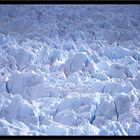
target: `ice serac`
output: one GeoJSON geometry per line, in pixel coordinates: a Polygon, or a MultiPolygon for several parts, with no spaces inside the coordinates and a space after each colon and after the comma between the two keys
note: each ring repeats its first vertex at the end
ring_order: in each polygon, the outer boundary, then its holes
{"type": "Polygon", "coordinates": [[[132,72],[129,70],[130,69],[125,66],[120,64],[116,64],[118,63],[114,64],[116,63],[113,64],[111,65],[109,71],[107,73],[108,76],[112,78],[118,78],[123,79],[131,77],[132,79],[133,75],[132,72]]]}
{"type": "Polygon", "coordinates": [[[104,116],[109,119],[111,119],[116,116],[117,116],[115,109],[114,100],[110,95],[107,95],[102,97],[99,105],[96,112],[96,116],[104,116]]]}
{"type": "Polygon", "coordinates": [[[121,47],[122,46],[114,46],[114,47],[106,49],[104,52],[104,55],[108,57],[110,59],[119,59],[123,58],[127,56],[129,56],[134,57],[132,56],[136,53],[134,51],[130,51],[129,49],[121,47]]]}
{"type": "Polygon", "coordinates": [[[67,76],[75,72],[82,71],[88,71],[89,73],[93,73],[96,68],[96,65],[95,67],[94,62],[92,62],[85,52],[79,52],[77,53],[72,57],[67,60],[64,66],[64,72],[66,75],[67,76]]]}
{"type": "Polygon", "coordinates": [[[27,86],[23,92],[22,95],[25,99],[32,100],[45,97],[59,97],[61,94],[62,93],[62,89],[60,87],[51,85],[49,83],[49,85],[46,83],[41,83],[43,84],[39,84],[32,86],[27,86]]]}
{"type": "Polygon", "coordinates": [[[3,118],[4,119],[0,119],[0,133],[1,137],[3,134],[4,136],[7,135],[28,135],[30,131],[30,129],[23,123],[19,121],[15,120],[12,121],[12,123],[8,122],[7,120],[3,118]]]}
{"type": "Polygon", "coordinates": [[[75,54],[71,60],[72,61],[69,60],[66,62],[64,70],[65,74],[68,75],[74,72],[76,72],[80,70],[81,70],[85,63],[87,58],[87,55],[84,53],[78,53],[76,54],[75,54]],[[69,68],[69,70],[66,69],[69,68]]]}
{"type": "Polygon", "coordinates": [[[28,51],[23,48],[19,48],[15,50],[15,54],[14,54],[17,64],[19,70],[23,70],[25,68],[30,64],[33,59],[32,53],[28,51]]]}
{"type": "Polygon", "coordinates": [[[113,96],[117,96],[116,95],[123,92],[128,93],[132,91],[133,89],[133,85],[129,82],[125,84],[123,84],[122,85],[121,80],[117,80],[114,82],[115,81],[107,82],[106,81],[103,91],[105,93],[109,93],[113,96]]]}
{"type": "Polygon", "coordinates": [[[22,72],[17,71],[13,72],[11,76],[7,82],[7,88],[9,93],[16,94],[21,94],[21,96],[26,87],[30,87],[40,84],[42,81],[43,83],[43,78],[44,78],[43,76],[38,74],[33,71],[30,71],[29,69],[29,71],[21,73],[22,72]]]}
{"type": "Polygon", "coordinates": [[[49,58],[50,64],[51,64],[55,62],[55,61],[60,59],[61,57],[61,50],[57,49],[56,49],[52,50],[52,52],[50,54],[48,60],[49,58]]]}
{"type": "Polygon", "coordinates": [[[18,94],[14,95],[14,96],[10,104],[5,108],[4,117],[10,122],[12,122],[13,119],[18,120],[26,124],[27,126],[30,123],[36,124],[37,126],[38,122],[38,116],[36,116],[36,114],[34,110],[34,107],[26,101],[24,100],[23,99],[19,94],[18,94]],[[13,112],[10,111],[13,110],[13,112]],[[14,107],[14,111],[13,109],[14,107]]]}
{"type": "Polygon", "coordinates": [[[115,98],[115,101],[117,109],[117,112],[120,114],[127,112],[129,112],[132,106],[132,102],[130,96],[129,95],[125,93],[120,93],[122,94],[118,94],[115,98]]]}

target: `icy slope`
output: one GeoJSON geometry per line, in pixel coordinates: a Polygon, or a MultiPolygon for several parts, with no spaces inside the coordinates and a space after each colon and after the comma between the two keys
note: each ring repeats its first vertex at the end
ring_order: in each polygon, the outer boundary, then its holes
{"type": "Polygon", "coordinates": [[[0,95],[0,135],[140,135],[140,42],[140,5],[0,5],[0,95]]]}

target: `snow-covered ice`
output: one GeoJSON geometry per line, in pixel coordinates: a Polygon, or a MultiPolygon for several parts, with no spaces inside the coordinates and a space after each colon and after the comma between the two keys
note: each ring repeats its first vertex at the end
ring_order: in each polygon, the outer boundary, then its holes
{"type": "Polygon", "coordinates": [[[140,5],[57,5],[0,5],[0,95],[0,135],[140,135],[140,42],[140,5]]]}

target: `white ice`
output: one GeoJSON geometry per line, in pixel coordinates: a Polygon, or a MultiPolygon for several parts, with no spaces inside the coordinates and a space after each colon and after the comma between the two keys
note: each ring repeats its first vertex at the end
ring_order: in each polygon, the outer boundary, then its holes
{"type": "Polygon", "coordinates": [[[140,135],[140,42],[140,5],[61,5],[0,5],[0,95],[0,135],[116,135],[140,135]]]}

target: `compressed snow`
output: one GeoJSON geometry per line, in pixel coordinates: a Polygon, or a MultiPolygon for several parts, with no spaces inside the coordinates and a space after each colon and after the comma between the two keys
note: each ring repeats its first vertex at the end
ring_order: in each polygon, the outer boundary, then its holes
{"type": "Polygon", "coordinates": [[[116,135],[140,135],[140,57],[139,39],[140,29],[139,18],[140,9],[140,5],[28,5],[0,5],[0,95],[0,135],[116,135]]]}

